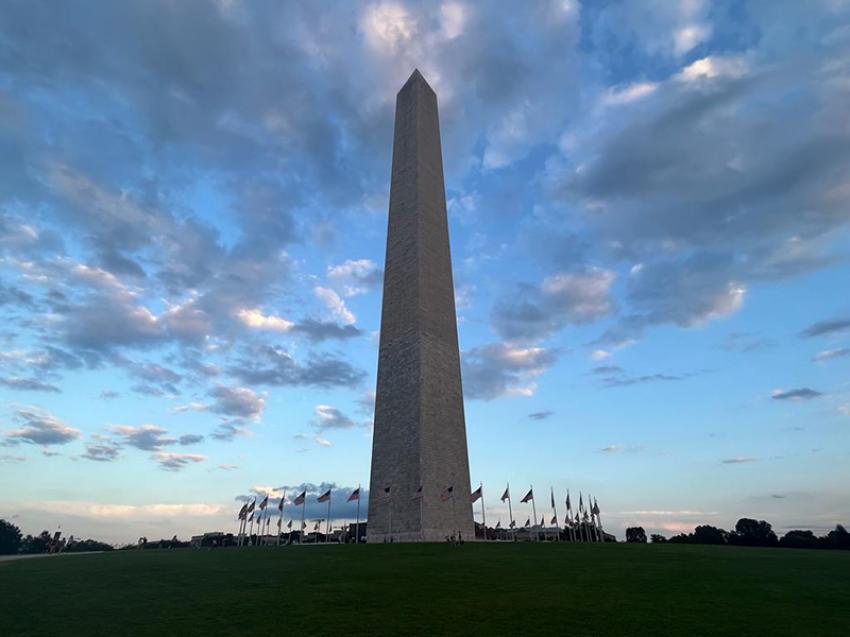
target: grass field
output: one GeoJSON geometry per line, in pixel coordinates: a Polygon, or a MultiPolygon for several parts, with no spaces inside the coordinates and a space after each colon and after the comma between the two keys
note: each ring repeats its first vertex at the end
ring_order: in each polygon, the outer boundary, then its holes
{"type": "Polygon", "coordinates": [[[0,635],[178,635],[339,635],[846,635],[850,634],[850,552],[670,545],[468,544],[462,547],[435,545],[306,546],[300,547],[120,552],[77,556],[71,555],[0,563],[0,635]]]}

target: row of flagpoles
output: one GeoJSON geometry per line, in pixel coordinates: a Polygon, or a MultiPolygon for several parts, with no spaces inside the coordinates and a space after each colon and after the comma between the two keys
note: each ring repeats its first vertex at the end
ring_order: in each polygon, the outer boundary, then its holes
{"type": "MultiPolygon", "coordinates": [[[[586,506],[581,492],[578,506],[574,511],[568,489],[565,500],[565,512],[563,528],[571,541],[605,541],[598,502],[588,494],[586,506]]],[[[269,535],[270,515],[264,514],[270,501],[267,493],[258,505],[256,496],[252,502],[243,504],[238,513],[239,528],[237,544],[241,546],[250,538],[254,536],[254,523],[258,524],[257,535],[269,535]]],[[[538,521],[533,486],[519,502],[531,506],[531,513],[522,528],[546,528],[545,515],[538,521]]],[[[315,498],[316,502],[328,504],[325,538],[328,542],[331,532],[331,515],[332,491],[330,488],[315,498]]],[[[290,503],[301,508],[300,530],[302,534],[307,529],[306,514],[307,494],[305,489],[290,503]]],[[[469,495],[470,503],[481,502],[482,525],[486,539],[486,519],[483,484],[469,495]]],[[[514,518],[510,488],[508,484],[499,500],[508,504],[509,522],[508,531],[518,529],[514,518]]],[[[357,501],[355,536],[359,543],[360,501],[361,490],[359,486],[347,497],[346,502],[357,501]]],[[[277,541],[279,545],[282,533],[285,507],[288,503],[285,489],[277,506],[279,511],[277,541]]],[[[553,514],[550,523],[560,532],[561,528],[553,488],[550,487],[550,502],[553,514]]],[[[440,496],[441,501],[454,500],[454,487],[450,485],[444,489],[440,496]]],[[[395,494],[389,485],[378,496],[380,500],[390,502],[395,494]]],[[[423,488],[421,485],[410,498],[416,500],[423,500],[423,488]]],[[[316,520],[313,531],[320,531],[322,520],[316,520]]],[[[291,517],[285,526],[292,532],[293,520],[291,517]]],[[[392,526],[392,507],[389,512],[390,535],[392,526]]],[[[499,531],[502,527],[500,519],[494,528],[499,531]]]]}

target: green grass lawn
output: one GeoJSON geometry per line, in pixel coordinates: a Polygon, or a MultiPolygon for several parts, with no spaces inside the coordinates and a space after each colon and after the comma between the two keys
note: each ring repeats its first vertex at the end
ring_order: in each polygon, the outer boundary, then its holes
{"type": "Polygon", "coordinates": [[[850,635],[850,552],[669,545],[574,545],[562,544],[373,545],[118,552],[93,555],[70,555],[0,563],[0,635],[113,635],[261,635],[265,637],[288,634],[327,635],[821,635],[850,635]]]}

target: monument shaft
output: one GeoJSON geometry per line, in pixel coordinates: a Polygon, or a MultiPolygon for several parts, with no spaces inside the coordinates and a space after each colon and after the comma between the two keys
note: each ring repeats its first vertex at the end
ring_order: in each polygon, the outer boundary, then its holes
{"type": "Polygon", "coordinates": [[[368,541],[440,541],[458,531],[471,540],[474,536],[472,509],[469,502],[470,484],[456,317],[436,95],[417,69],[397,95],[379,355],[369,503],[368,541]],[[440,498],[450,486],[452,497],[440,498]],[[422,498],[414,497],[421,485],[422,498]]]}

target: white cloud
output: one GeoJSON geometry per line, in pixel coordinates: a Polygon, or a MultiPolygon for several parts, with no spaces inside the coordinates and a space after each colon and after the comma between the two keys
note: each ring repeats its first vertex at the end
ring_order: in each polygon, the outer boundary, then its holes
{"type": "Polygon", "coordinates": [[[328,447],[332,446],[332,445],[331,441],[327,440],[327,439],[320,436],[316,436],[314,439],[317,444],[324,447],[328,447]]]}
{"type": "Polygon", "coordinates": [[[356,323],[356,317],[346,306],[344,301],[336,292],[329,288],[318,286],[314,288],[314,293],[339,320],[345,324],[350,325],[356,323]]]}
{"type": "Polygon", "coordinates": [[[250,328],[277,331],[287,331],[292,328],[293,324],[292,322],[277,316],[271,315],[264,315],[259,308],[242,308],[237,313],[237,318],[246,326],[250,328]]]}
{"type": "Polygon", "coordinates": [[[360,25],[368,44],[379,52],[390,53],[395,52],[398,48],[411,40],[416,29],[416,22],[403,5],[391,2],[372,4],[363,13],[360,25]]]}
{"type": "Polygon", "coordinates": [[[675,78],[685,82],[693,82],[704,79],[727,78],[735,79],[747,75],[749,71],[749,65],[745,58],[738,56],[709,56],[697,60],[682,69],[682,71],[675,78]]]}
{"type": "Polygon", "coordinates": [[[369,259],[349,259],[341,264],[328,267],[328,278],[337,285],[342,287],[344,296],[348,297],[363,293],[381,283],[382,273],[377,264],[369,259]]]}
{"type": "Polygon", "coordinates": [[[707,39],[711,34],[711,29],[708,25],[702,24],[690,24],[675,30],[673,36],[674,53],[679,56],[683,55],[707,39]]]}
{"type": "Polygon", "coordinates": [[[638,82],[622,87],[612,87],[608,89],[601,99],[601,103],[606,106],[624,105],[644,98],[654,93],[658,89],[658,84],[653,82],[638,82]]]}
{"type": "Polygon", "coordinates": [[[448,40],[454,39],[462,34],[466,23],[467,11],[463,5],[457,2],[444,2],[440,8],[440,19],[442,35],[448,40]]]}

